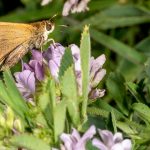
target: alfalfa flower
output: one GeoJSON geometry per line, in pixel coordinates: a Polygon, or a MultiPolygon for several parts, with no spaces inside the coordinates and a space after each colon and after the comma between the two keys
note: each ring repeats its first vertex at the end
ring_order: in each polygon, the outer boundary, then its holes
{"type": "MultiPolygon", "coordinates": [[[[90,72],[89,91],[89,98],[91,99],[95,99],[104,96],[105,90],[97,89],[95,88],[106,74],[106,70],[102,68],[102,67],[106,60],[105,55],[102,55],[95,59],[93,58],[95,57],[91,57],[90,64],[90,72]]],[[[61,60],[63,56],[65,51],[65,47],[58,43],[54,43],[56,44],[51,44],[47,51],[44,52],[43,55],[44,58],[48,63],[51,74],[57,82],[58,80],[59,70],[61,62],[61,60]]],[[[82,76],[81,65],[80,50],[78,46],[74,44],[72,44],[68,47],[70,47],[73,59],[74,64],[74,68],[76,79],[78,90],[78,94],[81,95],[82,95],[82,76]]]]}
{"type": "Polygon", "coordinates": [[[29,70],[25,70],[21,72],[16,72],[14,75],[16,79],[16,83],[17,81],[16,85],[18,88],[18,89],[24,98],[29,101],[33,99],[33,96],[35,92],[35,77],[34,72],[32,72],[29,70]]]}
{"type": "MultiPolygon", "coordinates": [[[[88,140],[92,139],[93,137],[96,133],[96,129],[94,125],[92,125],[83,135],[82,137],[79,132],[75,129],[73,127],[72,133],[70,134],[62,133],[60,137],[60,138],[63,143],[60,147],[61,147],[60,150],[86,150],[86,145],[88,140]]],[[[57,150],[56,148],[55,150],[57,150]]]]}
{"type": "Polygon", "coordinates": [[[72,13],[81,12],[85,11],[89,9],[87,6],[87,5],[90,0],[67,0],[64,5],[62,15],[65,16],[69,15],[70,10],[72,13]]]}
{"type": "Polygon", "coordinates": [[[49,68],[52,76],[57,80],[58,80],[59,67],[60,67],[61,60],[64,54],[65,50],[65,49],[61,44],[57,43],[53,44],[51,44],[47,51],[43,52],[43,56],[44,58],[48,63],[49,68]]]}
{"type": "Polygon", "coordinates": [[[130,150],[132,149],[132,145],[131,140],[127,139],[123,139],[122,133],[118,132],[113,135],[110,131],[106,130],[102,130],[98,129],[99,134],[101,138],[101,140],[97,138],[95,138],[92,140],[92,144],[100,150],[130,150]]]}
{"type": "Polygon", "coordinates": [[[44,72],[43,61],[43,57],[41,52],[37,50],[33,50],[31,51],[32,53],[32,58],[29,62],[27,65],[27,63],[23,63],[22,67],[24,71],[25,70],[29,70],[35,73],[36,80],[37,78],[40,82],[41,81],[44,79],[44,72]]]}

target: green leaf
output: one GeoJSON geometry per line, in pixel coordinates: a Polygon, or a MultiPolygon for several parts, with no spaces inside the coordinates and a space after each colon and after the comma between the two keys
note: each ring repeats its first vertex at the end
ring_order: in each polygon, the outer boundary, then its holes
{"type": "Polygon", "coordinates": [[[129,90],[135,98],[137,101],[138,102],[142,102],[143,101],[141,96],[140,93],[137,92],[138,86],[137,84],[131,82],[127,82],[126,84],[129,90]]]}
{"type": "Polygon", "coordinates": [[[4,78],[4,84],[1,80],[0,83],[0,97],[2,101],[10,106],[14,111],[15,112],[23,119],[28,118],[29,120],[28,112],[29,114],[29,109],[25,101],[22,97],[16,86],[14,81],[9,71],[5,71],[3,74],[4,78]]]}
{"type": "Polygon", "coordinates": [[[109,8],[99,12],[93,15],[88,18],[84,19],[79,25],[74,27],[76,29],[77,27],[77,29],[81,28],[85,25],[90,23],[91,27],[96,26],[96,28],[103,29],[103,30],[115,28],[120,27],[131,26],[136,24],[147,23],[145,22],[150,22],[150,15],[141,10],[136,7],[128,5],[126,6],[119,5],[115,5],[109,8]]]}
{"type": "Polygon", "coordinates": [[[106,118],[108,118],[109,112],[104,109],[99,108],[95,107],[88,107],[87,110],[88,114],[92,115],[96,115],[106,118]]]}
{"type": "Polygon", "coordinates": [[[82,108],[81,113],[82,113],[82,117],[86,120],[86,114],[88,95],[89,78],[90,64],[90,57],[91,45],[90,40],[89,27],[87,26],[86,25],[82,34],[80,48],[81,65],[82,71],[82,102],[83,100],[82,104],[82,108]]]}
{"type": "Polygon", "coordinates": [[[145,62],[146,61],[146,57],[140,53],[135,50],[135,49],[130,47],[115,39],[114,38],[107,35],[94,29],[91,29],[91,37],[96,41],[107,47],[115,52],[119,55],[136,64],[140,64],[145,62]]]}
{"type": "Polygon", "coordinates": [[[137,133],[136,129],[133,128],[125,122],[123,122],[117,121],[117,127],[123,131],[124,132],[130,135],[136,135],[137,133]]]}
{"type": "Polygon", "coordinates": [[[107,80],[106,84],[109,92],[110,92],[111,96],[115,101],[122,112],[127,115],[128,113],[126,106],[127,105],[126,102],[126,90],[124,84],[125,80],[124,79],[121,75],[122,74],[116,73],[110,73],[110,74],[107,80]]]}
{"type": "Polygon", "coordinates": [[[61,79],[61,80],[60,84],[63,97],[63,99],[67,105],[67,108],[71,119],[74,125],[77,126],[79,123],[80,118],[79,109],[79,102],[78,98],[77,94],[78,96],[77,85],[75,75],[73,69],[73,67],[69,67],[71,68],[68,68],[64,75],[61,79]]]}
{"type": "Polygon", "coordinates": [[[134,110],[140,115],[141,119],[145,119],[146,120],[150,123],[150,108],[146,105],[142,103],[134,103],[132,106],[133,110],[134,110]]]}
{"type": "Polygon", "coordinates": [[[150,41],[150,36],[148,37],[147,37],[144,39],[139,43],[138,43],[136,47],[138,50],[139,51],[143,53],[148,56],[150,56],[150,43],[149,45],[150,41]]]}
{"type": "Polygon", "coordinates": [[[72,66],[73,62],[73,60],[71,50],[70,48],[67,48],[66,47],[65,52],[62,58],[59,70],[59,78],[61,81],[61,78],[64,74],[67,69],[71,66],[72,66]]]}
{"type": "Polygon", "coordinates": [[[62,100],[62,101],[58,103],[54,110],[54,128],[53,126],[54,130],[54,137],[55,143],[57,143],[60,135],[64,130],[65,126],[66,112],[66,105],[65,101],[62,100]]]}
{"type": "Polygon", "coordinates": [[[43,94],[39,96],[39,105],[44,116],[46,121],[47,121],[47,124],[50,125],[48,126],[52,128],[53,122],[53,116],[52,118],[53,113],[51,109],[50,102],[50,98],[49,93],[45,93],[47,92],[43,93],[41,93],[43,94]]]}
{"type": "Polygon", "coordinates": [[[39,105],[44,116],[46,121],[50,128],[52,128],[52,127],[54,123],[54,111],[56,104],[56,98],[55,83],[53,79],[49,79],[49,78],[44,81],[42,86],[44,87],[43,90],[40,95],[38,99],[39,101],[39,105]]]}
{"type": "Polygon", "coordinates": [[[22,135],[14,136],[11,138],[10,142],[17,147],[20,147],[25,148],[31,150],[50,150],[50,146],[45,143],[45,142],[38,138],[33,136],[34,135],[23,134],[22,135]]]}

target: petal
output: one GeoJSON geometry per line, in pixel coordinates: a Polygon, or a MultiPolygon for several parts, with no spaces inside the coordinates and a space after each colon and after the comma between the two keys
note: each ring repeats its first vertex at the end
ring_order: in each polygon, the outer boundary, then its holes
{"type": "Polygon", "coordinates": [[[94,136],[95,133],[96,135],[96,129],[94,125],[92,125],[84,134],[80,140],[76,145],[76,147],[75,145],[76,149],[82,148],[84,150],[85,148],[86,142],[94,136]]]}
{"type": "Polygon", "coordinates": [[[22,66],[22,70],[29,70],[33,72],[33,70],[27,63],[23,63],[22,66]]]}
{"type": "Polygon", "coordinates": [[[131,150],[132,149],[132,145],[131,140],[127,139],[126,139],[122,141],[122,145],[124,149],[125,150],[131,150]]]}
{"type": "Polygon", "coordinates": [[[72,138],[73,136],[76,140],[77,143],[81,138],[79,133],[74,127],[71,135],[72,135],[72,138]]]}
{"type": "MultiPolygon", "coordinates": [[[[96,75],[94,77],[91,81],[91,86],[92,88],[96,87],[103,78],[105,76],[106,72],[106,70],[104,69],[99,69],[101,70],[94,74],[96,75]]],[[[91,78],[91,73],[90,76],[91,78]]]]}
{"type": "Polygon", "coordinates": [[[120,143],[113,145],[110,150],[124,150],[124,149],[121,143],[120,143]]]}
{"type": "Polygon", "coordinates": [[[52,1],[53,0],[42,0],[41,4],[42,6],[46,5],[52,1]]]}
{"type": "Polygon", "coordinates": [[[31,60],[29,63],[30,66],[35,73],[36,78],[40,81],[42,81],[44,78],[44,69],[42,63],[38,62],[40,61],[35,60],[31,60]]]}
{"type": "Polygon", "coordinates": [[[91,64],[90,69],[90,77],[93,78],[94,77],[96,72],[100,69],[101,69],[106,59],[104,54],[98,57],[98,58],[94,60],[92,57],[91,61],[93,61],[89,64],[91,64]]]}
{"type": "Polygon", "coordinates": [[[61,141],[63,141],[65,146],[67,150],[72,150],[72,145],[76,143],[73,143],[71,138],[70,134],[67,134],[63,133],[63,135],[62,133],[60,137],[61,141]]]}
{"type": "Polygon", "coordinates": [[[65,49],[61,44],[57,43],[53,44],[51,44],[47,51],[43,52],[43,56],[45,59],[45,61],[46,59],[48,63],[50,60],[56,61],[54,62],[59,66],[60,66],[60,62],[64,53],[65,49]]]}
{"type": "Polygon", "coordinates": [[[56,80],[58,79],[58,75],[59,69],[57,65],[56,65],[54,61],[50,60],[49,62],[49,66],[51,74],[56,80]]]}
{"type": "Polygon", "coordinates": [[[115,132],[113,139],[114,143],[118,143],[122,141],[123,139],[122,133],[118,132],[116,134],[115,132]]]}
{"type": "Polygon", "coordinates": [[[113,135],[110,131],[106,130],[102,130],[98,129],[98,131],[105,145],[107,145],[107,147],[111,147],[113,144],[113,135]]]}
{"type": "Polygon", "coordinates": [[[102,89],[94,89],[90,92],[89,97],[91,99],[96,99],[104,96],[105,94],[105,90],[104,89],[100,90],[102,89]]]}
{"type": "Polygon", "coordinates": [[[110,150],[106,147],[108,146],[105,146],[104,142],[103,144],[99,139],[94,138],[92,141],[92,145],[96,147],[101,150],[110,150]]]}
{"type": "Polygon", "coordinates": [[[24,96],[27,100],[29,96],[35,92],[35,80],[34,73],[29,70],[25,70],[21,72],[19,72],[14,74],[17,81],[16,85],[23,96],[24,96]]]}
{"type": "Polygon", "coordinates": [[[43,59],[43,57],[41,52],[36,50],[32,50],[32,58],[33,60],[42,61],[43,59]]]}
{"type": "Polygon", "coordinates": [[[35,68],[35,72],[36,78],[40,81],[42,81],[44,78],[44,69],[42,64],[41,66],[41,64],[37,62],[35,68]]]}

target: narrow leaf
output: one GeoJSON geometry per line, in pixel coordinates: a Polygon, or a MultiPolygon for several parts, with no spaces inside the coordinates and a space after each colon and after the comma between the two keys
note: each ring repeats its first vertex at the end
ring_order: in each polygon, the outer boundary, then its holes
{"type": "Polygon", "coordinates": [[[88,95],[88,91],[89,79],[90,63],[90,53],[91,47],[90,40],[89,27],[87,26],[86,25],[82,34],[80,48],[81,63],[82,73],[82,96],[83,100],[82,105],[82,116],[85,120],[86,118],[86,114],[88,95]]]}
{"type": "Polygon", "coordinates": [[[115,52],[119,55],[123,57],[136,64],[141,64],[145,62],[146,61],[146,57],[140,53],[138,52],[133,48],[129,47],[129,46],[122,43],[116,39],[114,39],[114,38],[107,35],[94,29],[91,29],[91,37],[96,41],[107,47],[115,52]]]}

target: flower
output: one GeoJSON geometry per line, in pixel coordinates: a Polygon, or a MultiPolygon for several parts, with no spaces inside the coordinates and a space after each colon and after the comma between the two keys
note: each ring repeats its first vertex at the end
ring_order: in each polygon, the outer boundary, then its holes
{"type": "Polygon", "coordinates": [[[62,14],[63,16],[67,16],[71,10],[72,13],[81,12],[88,10],[88,9],[87,5],[90,0],[67,0],[64,5],[62,14]]]}
{"type": "Polygon", "coordinates": [[[57,80],[58,80],[58,77],[59,69],[62,57],[64,55],[65,49],[61,44],[57,43],[53,44],[51,44],[47,51],[43,52],[43,56],[44,58],[48,63],[50,70],[52,76],[57,80]]]}
{"type": "Polygon", "coordinates": [[[102,130],[98,129],[99,134],[101,137],[102,141],[96,138],[95,137],[92,141],[92,144],[96,147],[101,150],[131,150],[132,147],[131,140],[127,139],[124,140],[122,134],[123,133],[118,132],[113,135],[110,131],[106,130],[102,130]]]}
{"type": "Polygon", "coordinates": [[[42,6],[46,5],[52,1],[53,0],[42,0],[41,3],[42,6]]]}
{"type": "MultiPolygon", "coordinates": [[[[84,133],[85,134],[81,137],[79,133],[76,129],[73,128],[72,132],[71,134],[67,134],[63,133],[61,134],[60,138],[63,143],[61,146],[61,150],[86,150],[85,148],[87,141],[93,138],[93,137],[96,133],[96,129],[94,125],[93,125],[84,133]]],[[[56,149],[52,148],[54,149],[52,150],[58,150],[56,149]]]]}
{"type": "Polygon", "coordinates": [[[44,73],[43,62],[43,58],[42,53],[37,50],[32,50],[32,58],[29,62],[29,64],[25,63],[23,63],[23,70],[29,70],[35,73],[35,77],[40,81],[42,81],[44,78],[44,73]]]}
{"type": "Polygon", "coordinates": [[[106,59],[104,54],[100,55],[98,58],[94,59],[94,57],[91,57],[90,64],[90,76],[89,91],[89,96],[91,99],[95,99],[101,97],[103,97],[105,93],[105,92],[104,88],[103,90],[99,89],[94,89],[99,83],[102,80],[106,73],[106,70],[104,69],[102,69],[103,64],[105,63],[106,59]]]}
{"type": "MultiPolygon", "coordinates": [[[[89,98],[91,99],[95,99],[104,96],[105,90],[97,89],[95,89],[95,88],[106,74],[106,70],[104,69],[102,69],[102,67],[106,60],[104,53],[103,55],[99,56],[98,58],[94,59],[94,57],[91,57],[90,64],[90,73],[89,92],[89,98]]],[[[59,69],[61,62],[61,60],[63,56],[65,51],[65,47],[58,43],[54,43],[56,44],[51,44],[47,51],[46,50],[43,54],[44,59],[48,62],[51,74],[57,82],[58,80],[59,69]]],[[[69,45],[69,46],[71,49],[74,65],[74,67],[76,79],[78,90],[78,94],[81,95],[82,95],[82,78],[81,65],[80,50],[78,46],[74,44],[69,45]]]]}
{"type": "Polygon", "coordinates": [[[24,98],[29,101],[32,100],[33,96],[33,95],[35,92],[35,79],[34,72],[32,72],[29,70],[25,70],[21,72],[16,72],[14,75],[16,79],[16,83],[17,81],[16,85],[24,98]]]}

